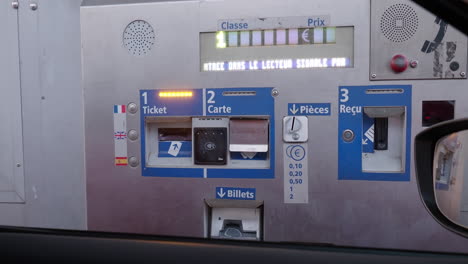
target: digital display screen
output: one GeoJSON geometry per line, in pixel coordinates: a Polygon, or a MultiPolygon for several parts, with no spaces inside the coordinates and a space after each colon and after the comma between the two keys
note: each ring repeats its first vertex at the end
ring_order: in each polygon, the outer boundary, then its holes
{"type": "Polygon", "coordinates": [[[261,30],[241,31],[220,31],[216,32],[216,47],[219,48],[238,47],[257,46],[295,45],[326,44],[331,44],[336,43],[336,27],[327,27],[325,28],[314,28],[292,29],[261,30]]]}
{"type": "Polygon", "coordinates": [[[318,68],[336,68],[353,67],[354,27],[324,27],[322,28],[278,29],[239,31],[224,31],[200,33],[201,63],[201,71],[213,72],[232,71],[271,70],[303,69],[318,68]]]}

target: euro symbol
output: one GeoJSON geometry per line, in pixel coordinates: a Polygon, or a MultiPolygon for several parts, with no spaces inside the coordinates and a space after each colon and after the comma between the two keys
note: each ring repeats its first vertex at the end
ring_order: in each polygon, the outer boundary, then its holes
{"type": "Polygon", "coordinates": [[[298,145],[294,145],[290,150],[290,151],[288,156],[294,160],[297,161],[301,161],[305,156],[305,150],[302,146],[298,145]]]}
{"type": "Polygon", "coordinates": [[[309,43],[310,43],[309,36],[309,29],[305,29],[302,33],[302,38],[304,42],[309,43]]]}

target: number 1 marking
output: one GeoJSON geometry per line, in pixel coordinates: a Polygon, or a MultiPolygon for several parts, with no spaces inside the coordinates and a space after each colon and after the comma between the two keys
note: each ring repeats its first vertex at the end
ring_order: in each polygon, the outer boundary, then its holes
{"type": "Polygon", "coordinates": [[[143,104],[147,104],[147,92],[145,92],[142,94],[143,98],[143,104]]]}

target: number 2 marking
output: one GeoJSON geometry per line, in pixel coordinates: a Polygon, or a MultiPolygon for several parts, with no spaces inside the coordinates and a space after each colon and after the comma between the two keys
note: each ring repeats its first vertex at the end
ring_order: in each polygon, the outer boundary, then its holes
{"type": "Polygon", "coordinates": [[[208,104],[213,104],[216,102],[213,100],[215,96],[215,92],[210,90],[210,91],[207,92],[209,95],[210,96],[208,100],[207,101],[208,104]]]}

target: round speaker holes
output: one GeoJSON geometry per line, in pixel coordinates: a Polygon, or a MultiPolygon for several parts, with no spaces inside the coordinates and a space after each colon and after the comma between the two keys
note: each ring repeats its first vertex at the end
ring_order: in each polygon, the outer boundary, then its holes
{"type": "Polygon", "coordinates": [[[416,32],[418,28],[418,17],[416,11],[410,6],[406,4],[394,4],[385,10],[381,18],[380,23],[380,28],[383,35],[389,40],[397,43],[406,41],[410,39],[416,32]]]}
{"type": "Polygon", "coordinates": [[[128,24],[123,33],[123,43],[125,47],[129,53],[135,56],[144,56],[148,54],[151,50],[155,42],[155,34],[154,30],[151,25],[147,22],[142,20],[136,20],[128,24]]]}

